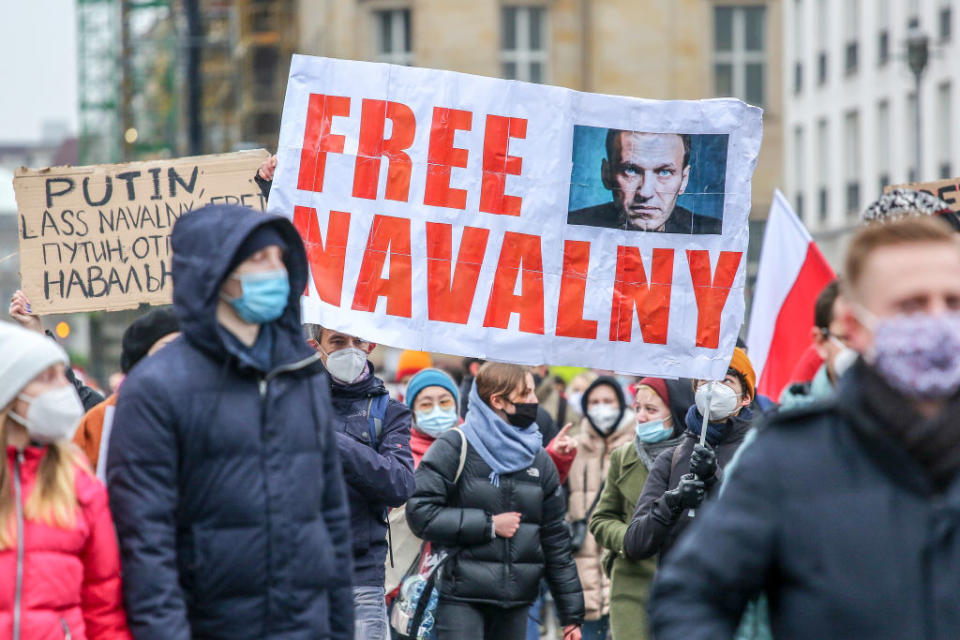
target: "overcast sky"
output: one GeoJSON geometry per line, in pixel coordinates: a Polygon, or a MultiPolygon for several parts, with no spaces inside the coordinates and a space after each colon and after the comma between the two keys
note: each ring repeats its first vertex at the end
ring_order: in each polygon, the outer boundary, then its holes
{"type": "Polygon", "coordinates": [[[45,121],[57,120],[64,121],[72,134],[77,132],[77,50],[75,0],[12,0],[3,4],[3,16],[0,20],[0,85],[3,97],[0,101],[0,143],[39,141],[42,136],[42,126],[45,121]]]}

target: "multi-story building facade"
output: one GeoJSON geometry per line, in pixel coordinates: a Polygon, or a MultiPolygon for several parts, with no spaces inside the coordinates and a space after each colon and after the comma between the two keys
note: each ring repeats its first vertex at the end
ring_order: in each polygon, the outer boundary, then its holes
{"type": "Polygon", "coordinates": [[[586,91],[660,99],[695,99],[731,95],[765,108],[764,142],[753,185],[753,218],[765,218],[774,188],[781,181],[782,145],[782,92],[780,82],[780,0],[327,0],[297,0],[300,53],[413,65],[560,85],[586,91]]]}
{"type": "Polygon", "coordinates": [[[960,174],[960,49],[955,0],[783,0],[783,34],[785,193],[828,257],[837,266],[845,238],[856,224],[861,211],[880,195],[885,185],[953,177],[960,174]],[[915,79],[907,61],[907,42],[912,26],[929,37],[930,57],[921,81],[918,102],[915,79]],[[916,159],[916,117],[919,104],[921,127],[921,160],[918,172],[916,159]]]}

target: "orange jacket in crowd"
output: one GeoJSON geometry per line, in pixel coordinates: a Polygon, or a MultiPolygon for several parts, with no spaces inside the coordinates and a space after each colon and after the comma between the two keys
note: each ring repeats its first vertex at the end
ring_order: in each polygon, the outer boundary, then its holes
{"type": "Polygon", "coordinates": [[[97,470],[101,448],[105,417],[108,411],[112,415],[117,399],[117,394],[113,393],[105,400],[88,411],[81,420],[73,439],[74,443],[78,445],[86,455],[90,463],[92,469],[97,470]]]}

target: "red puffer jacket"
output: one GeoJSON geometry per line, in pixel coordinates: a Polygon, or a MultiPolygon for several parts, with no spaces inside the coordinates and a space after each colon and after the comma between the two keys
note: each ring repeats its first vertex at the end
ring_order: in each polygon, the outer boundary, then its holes
{"type": "MultiPolygon", "coordinates": [[[[0,551],[0,638],[19,640],[48,640],[68,638],[75,640],[110,640],[131,638],[122,606],[119,552],[105,487],[88,472],[77,469],[75,476],[75,489],[80,506],[74,527],[68,530],[34,521],[25,521],[12,547],[0,551]],[[19,610],[19,635],[13,630],[19,610]],[[23,572],[18,574],[18,562],[23,572]]],[[[39,464],[46,448],[30,446],[19,454],[15,448],[7,447],[7,465],[12,475],[15,508],[10,526],[19,528],[17,514],[33,491],[39,464]]]]}

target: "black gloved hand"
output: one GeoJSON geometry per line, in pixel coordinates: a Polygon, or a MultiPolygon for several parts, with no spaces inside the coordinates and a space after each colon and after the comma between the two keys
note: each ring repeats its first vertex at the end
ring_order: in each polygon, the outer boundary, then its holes
{"type": "Polygon", "coordinates": [[[717,471],[718,466],[716,453],[707,445],[696,444],[690,458],[690,471],[700,479],[705,481],[709,481],[713,479],[717,471]]]}
{"type": "Polygon", "coordinates": [[[705,483],[693,474],[687,474],[682,476],[678,485],[675,489],[668,491],[664,493],[664,499],[667,505],[675,515],[680,513],[684,509],[695,509],[702,503],[705,497],[706,491],[705,483]]]}

